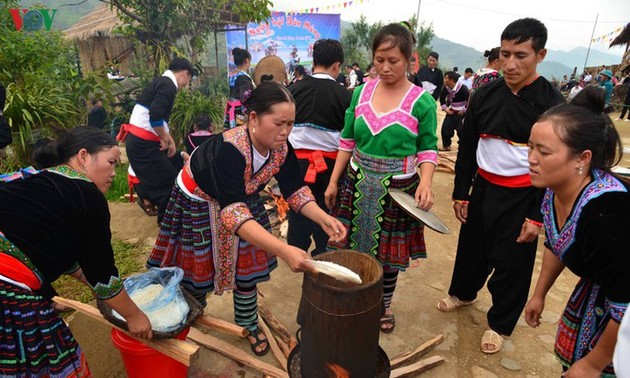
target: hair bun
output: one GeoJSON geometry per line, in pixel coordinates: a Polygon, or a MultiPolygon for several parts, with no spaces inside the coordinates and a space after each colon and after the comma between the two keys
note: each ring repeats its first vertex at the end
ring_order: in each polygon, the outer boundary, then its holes
{"type": "Polygon", "coordinates": [[[269,81],[273,81],[274,79],[274,75],[272,74],[263,74],[260,79],[261,82],[269,81]]]}
{"type": "Polygon", "coordinates": [[[484,57],[487,57],[485,58],[490,57],[488,56],[492,53],[491,52],[490,50],[485,50],[484,53],[484,57]]]}
{"type": "Polygon", "coordinates": [[[595,86],[588,86],[583,89],[569,102],[573,105],[582,107],[590,110],[594,112],[599,114],[604,112],[605,104],[605,94],[603,88],[595,86]]]}
{"type": "Polygon", "coordinates": [[[39,169],[43,169],[55,166],[60,164],[60,155],[58,149],[58,144],[56,141],[49,139],[39,139],[34,145],[34,149],[32,154],[31,159],[35,168],[39,169]]]}

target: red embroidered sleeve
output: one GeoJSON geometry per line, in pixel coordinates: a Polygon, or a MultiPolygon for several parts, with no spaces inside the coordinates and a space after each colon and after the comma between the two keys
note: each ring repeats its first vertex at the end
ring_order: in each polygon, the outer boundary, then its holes
{"type": "Polygon", "coordinates": [[[315,199],[309,187],[307,186],[303,186],[296,191],[287,198],[287,202],[292,210],[299,213],[303,206],[308,202],[315,201],[315,199]]]}
{"type": "Polygon", "coordinates": [[[220,217],[222,223],[224,227],[232,233],[235,234],[239,227],[246,221],[253,218],[252,214],[246,204],[242,202],[237,202],[225,207],[221,210],[220,217]]]}

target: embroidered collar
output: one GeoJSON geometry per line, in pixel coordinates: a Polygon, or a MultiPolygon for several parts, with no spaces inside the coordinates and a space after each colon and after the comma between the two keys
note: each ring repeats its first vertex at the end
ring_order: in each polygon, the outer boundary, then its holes
{"type": "Polygon", "coordinates": [[[244,174],[245,190],[248,195],[255,193],[260,186],[268,182],[275,174],[279,172],[280,167],[284,162],[288,153],[288,147],[286,143],[278,149],[269,151],[269,157],[264,165],[257,171],[253,173],[253,147],[246,124],[226,131],[222,133],[225,142],[234,145],[237,150],[241,153],[245,161],[245,170],[244,174]]]}
{"type": "Polygon", "coordinates": [[[83,180],[89,182],[93,182],[83,174],[74,170],[66,165],[59,165],[57,166],[46,169],[47,171],[58,174],[65,177],[72,179],[78,179],[83,180]]]}
{"type": "Polygon", "coordinates": [[[593,179],[582,191],[579,197],[578,197],[570,214],[562,228],[558,231],[556,220],[556,216],[554,208],[554,194],[551,189],[547,189],[542,203],[541,209],[548,240],[552,248],[553,253],[562,259],[567,251],[575,240],[575,234],[577,227],[577,223],[583,209],[590,200],[597,198],[605,193],[616,192],[626,192],[627,190],[623,184],[615,177],[600,170],[592,170],[593,179]]]}
{"type": "Polygon", "coordinates": [[[363,86],[359,103],[355,109],[355,118],[364,117],[365,122],[373,135],[377,135],[390,125],[397,124],[405,128],[415,135],[418,133],[418,120],[411,114],[414,103],[426,90],[412,84],[409,89],[402,99],[398,107],[386,113],[377,113],[372,104],[373,97],[377,87],[380,83],[380,79],[376,79],[363,86]]]}
{"type": "Polygon", "coordinates": [[[212,135],[212,132],[211,132],[207,130],[199,130],[190,134],[190,136],[207,136],[212,135]]]}

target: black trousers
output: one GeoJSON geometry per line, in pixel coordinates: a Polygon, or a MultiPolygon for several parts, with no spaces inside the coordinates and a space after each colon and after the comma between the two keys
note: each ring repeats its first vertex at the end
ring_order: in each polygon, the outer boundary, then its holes
{"type": "Polygon", "coordinates": [[[443,146],[445,148],[450,147],[452,143],[451,140],[455,134],[456,130],[458,136],[461,131],[462,123],[464,116],[454,115],[447,115],[443,121],[441,129],[441,134],[443,146]]]}
{"type": "Polygon", "coordinates": [[[172,158],[167,157],[166,151],[159,151],[160,146],[159,142],[148,141],[137,137],[133,134],[129,134],[125,141],[127,155],[130,163],[141,184],[135,186],[139,196],[150,201],[158,207],[158,225],[161,220],[165,212],[169,197],[176,178],[183,165],[183,160],[180,154],[176,153],[172,158]]]}
{"type": "MultiPolygon", "coordinates": [[[[314,256],[325,252],[329,237],[320,226],[301,214],[290,211],[289,216],[289,226],[287,240],[288,244],[292,245],[307,251],[311,244],[311,235],[315,242],[315,249],[310,253],[314,256]]],[[[335,163],[335,159],[324,158],[328,168],[328,170],[317,175],[315,183],[308,185],[312,192],[319,207],[328,213],[329,211],[325,204],[324,194],[329,182],[332,171],[335,163]]],[[[308,160],[300,159],[298,161],[301,177],[304,177],[308,167],[308,160]]]]}
{"type": "MultiPolygon", "coordinates": [[[[630,106],[630,90],[629,90],[625,97],[624,101],[624,105],[623,107],[620,115],[620,119],[623,119],[627,111],[629,110],[630,106]]],[[[630,119],[630,111],[628,117],[627,119],[630,119]]]]}
{"type": "Polygon", "coordinates": [[[487,285],[492,297],[492,305],[487,314],[488,323],[491,329],[503,335],[511,334],[526,303],[529,291],[537,247],[537,239],[529,243],[516,243],[523,223],[531,209],[539,206],[539,190],[534,188],[510,188],[494,185],[477,175],[475,181],[469,206],[467,222],[461,226],[454,269],[450,287],[448,293],[466,301],[474,300],[490,274],[487,285]]]}

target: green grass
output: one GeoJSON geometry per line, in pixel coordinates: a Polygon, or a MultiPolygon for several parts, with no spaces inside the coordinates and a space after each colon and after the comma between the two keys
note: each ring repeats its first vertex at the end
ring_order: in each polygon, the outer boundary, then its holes
{"type": "Polygon", "coordinates": [[[126,202],[128,200],[123,196],[129,193],[129,189],[127,180],[128,168],[128,164],[120,164],[116,166],[116,175],[113,182],[111,187],[105,194],[108,201],[122,202],[126,202]]]}
{"type": "MultiPolygon", "coordinates": [[[[144,266],[140,262],[138,257],[142,252],[141,248],[133,244],[115,240],[112,240],[112,246],[114,251],[115,261],[121,277],[127,277],[144,270],[144,266]]],[[[87,303],[94,299],[94,297],[90,289],[73,278],[69,276],[64,275],[54,282],[53,286],[60,296],[70,299],[76,300],[87,303]]]]}

